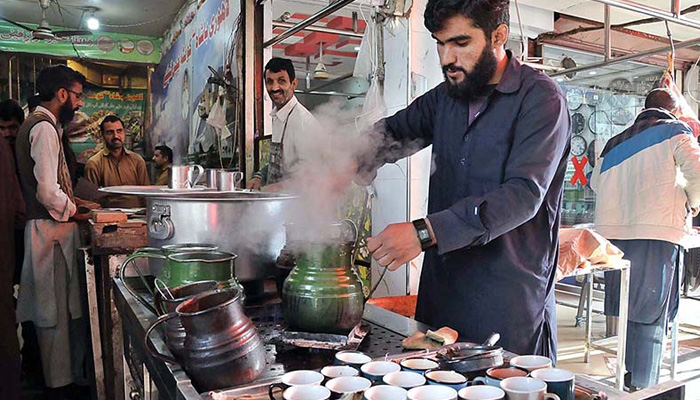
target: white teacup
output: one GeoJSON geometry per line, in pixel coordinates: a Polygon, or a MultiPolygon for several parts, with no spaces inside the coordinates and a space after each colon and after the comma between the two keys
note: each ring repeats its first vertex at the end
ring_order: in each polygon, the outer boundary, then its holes
{"type": "Polygon", "coordinates": [[[350,366],[346,365],[330,365],[322,368],[321,372],[328,380],[339,377],[346,376],[359,376],[360,372],[356,369],[350,366]]]}
{"type": "Polygon", "coordinates": [[[461,400],[505,400],[505,392],[500,388],[492,386],[484,385],[479,385],[477,386],[472,386],[463,388],[459,390],[458,395],[461,400]]]}
{"type": "Polygon", "coordinates": [[[537,379],[528,377],[513,377],[504,379],[500,384],[502,390],[503,389],[507,396],[508,400],[561,400],[558,396],[554,394],[547,393],[547,387],[546,383],[537,379]]]}
{"type": "Polygon", "coordinates": [[[458,395],[456,390],[450,387],[439,385],[430,385],[426,386],[414,387],[408,391],[408,400],[457,400],[458,395]]]}
{"type": "Polygon", "coordinates": [[[394,386],[382,385],[380,386],[375,386],[365,391],[364,396],[364,400],[407,400],[407,391],[400,387],[394,386]]]}
{"type": "Polygon", "coordinates": [[[298,370],[285,373],[282,377],[282,381],[279,383],[274,383],[269,386],[268,393],[270,398],[274,400],[274,392],[276,388],[280,388],[284,392],[291,387],[300,386],[318,386],[323,382],[324,376],[319,372],[308,370],[298,370]]]}
{"type": "Polygon", "coordinates": [[[361,370],[363,376],[373,381],[381,381],[382,377],[387,374],[393,372],[397,372],[401,370],[401,368],[399,364],[389,361],[373,361],[366,364],[362,365],[361,370]]]}
{"type": "Polygon", "coordinates": [[[552,361],[547,357],[536,355],[527,355],[523,356],[519,356],[515,357],[510,360],[510,365],[520,367],[526,369],[531,372],[538,369],[548,368],[552,368],[552,361]]]}
{"type": "Polygon", "coordinates": [[[298,370],[285,373],[282,378],[282,383],[288,386],[320,385],[323,380],[323,375],[317,371],[307,370],[298,370]]]}
{"type": "Polygon", "coordinates": [[[364,391],[371,387],[371,381],[362,377],[339,377],[329,380],[324,386],[329,389],[334,398],[359,398],[364,391]]]}
{"type": "Polygon", "coordinates": [[[344,351],[340,351],[335,354],[336,364],[341,365],[348,365],[360,369],[361,366],[373,360],[370,357],[362,352],[350,350],[346,350],[344,351]]]}
{"type": "Polygon", "coordinates": [[[438,362],[427,358],[416,357],[414,358],[408,358],[401,361],[400,364],[403,370],[413,372],[420,373],[424,373],[425,371],[438,368],[439,366],[438,362]]]}
{"type": "Polygon", "coordinates": [[[392,372],[385,375],[382,379],[384,383],[388,385],[401,387],[405,389],[409,389],[415,387],[424,385],[427,382],[424,376],[418,373],[406,371],[400,371],[398,372],[392,372]]]}
{"type": "Polygon", "coordinates": [[[322,386],[314,385],[309,386],[294,386],[287,389],[283,392],[283,400],[326,400],[330,399],[331,394],[330,390],[322,386]]]}

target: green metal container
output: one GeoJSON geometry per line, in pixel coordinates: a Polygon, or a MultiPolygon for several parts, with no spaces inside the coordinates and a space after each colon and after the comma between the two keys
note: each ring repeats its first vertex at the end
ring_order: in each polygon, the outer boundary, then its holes
{"type": "MultiPolygon", "coordinates": [[[[121,268],[120,276],[123,276],[128,265],[138,258],[155,258],[164,260],[163,267],[157,277],[166,287],[171,288],[194,282],[209,280],[217,281],[222,288],[235,288],[242,289],[234,274],[236,254],[215,250],[203,250],[201,245],[180,245],[179,248],[158,249],[150,248],[138,250],[124,261],[121,268]],[[192,251],[182,251],[183,246],[192,251]],[[172,253],[173,250],[182,252],[172,253]]],[[[156,311],[151,304],[133,290],[125,280],[125,285],[128,291],[151,310],[156,311]]],[[[134,267],[139,276],[143,278],[138,268],[134,267]]],[[[151,295],[155,294],[151,290],[151,295]]]]}
{"type": "Polygon", "coordinates": [[[282,293],[284,319],[290,329],[304,332],[327,333],[341,333],[346,334],[361,321],[365,302],[361,280],[352,267],[351,260],[353,243],[349,241],[305,241],[291,244],[295,254],[296,265],[284,282],[282,293]]]}

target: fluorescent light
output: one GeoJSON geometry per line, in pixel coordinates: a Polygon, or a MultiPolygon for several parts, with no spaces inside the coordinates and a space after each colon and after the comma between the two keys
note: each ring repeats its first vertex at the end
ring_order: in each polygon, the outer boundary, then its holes
{"type": "Polygon", "coordinates": [[[597,71],[591,71],[590,70],[589,75],[596,75],[597,73],[597,71]]]}
{"type": "Polygon", "coordinates": [[[100,25],[99,20],[95,17],[93,16],[89,18],[88,17],[87,24],[88,29],[93,30],[98,30],[100,25]]]}
{"type": "Polygon", "coordinates": [[[355,46],[354,49],[356,51],[360,51],[360,46],[355,46]]]}
{"type": "Polygon", "coordinates": [[[556,78],[556,81],[558,82],[562,82],[565,80],[562,78],[556,78]]]}

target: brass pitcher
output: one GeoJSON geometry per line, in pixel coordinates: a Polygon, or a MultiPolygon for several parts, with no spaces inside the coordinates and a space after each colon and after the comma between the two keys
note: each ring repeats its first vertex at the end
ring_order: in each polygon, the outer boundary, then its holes
{"type": "Polygon", "coordinates": [[[248,383],[256,379],[263,371],[266,363],[264,345],[254,325],[244,312],[241,302],[242,290],[235,288],[231,288],[201,294],[185,301],[176,307],[175,312],[159,317],[147,330],[144,340],[147,351],[154,357],[168,363],[178,363],[175,359],[156,350],[149,339],[150,334],[159,324],[175,318],[179,318],[186,332],[182,357],[182,366],[200,391],[211,390],[248,383]]]}
{"type": "MultiPolygon", "coordinates": [[[[156,293],[154,300],[156,308],[161,315],[175,312],[178,305],[189,299],[206,292],[216,290],[219,286],[218,282],[209,280],[190,283],[170,289],[166,289],[165,293],[160,290],[156,293]]],[[[166,322],[166,344],[168,348],[177,360],[182,360],[186,332],[179,318],[174,318],[166,322]]]]}
{"type": "Polygon", "coordinates": [[[341,333],[346,334],[361,321],[365,300],[362,283],[351,262],[354,239],[348,237],[347,223],[339,222],[324,227],[318,237],[305,237],[306,233],[299,227],[287,225],[287,244],[295,256],[296,264],[285,280],[282,291],[282,304],[285,321],[290,329],[306,332],[331,333],[341,333]]]}

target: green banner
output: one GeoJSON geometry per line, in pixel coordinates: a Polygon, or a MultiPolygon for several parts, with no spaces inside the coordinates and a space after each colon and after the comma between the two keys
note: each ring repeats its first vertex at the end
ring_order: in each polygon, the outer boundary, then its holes
{"type": "MultiPolygon", "coordinates": [[[[161,56],[161,47],[162,39],[145,36],[104,32],[95,32],[91,35],[39,40],[32,38],[32,33],[0,20],[0,51],[9,52],[35,53],[61,57],[78,58],[152,64],[159,64],[161,56]]],[[[32,29],[37,25],[25,24],[32,29]]],[[[57,31],[64,30],[57,27],[57,31]]]]}

